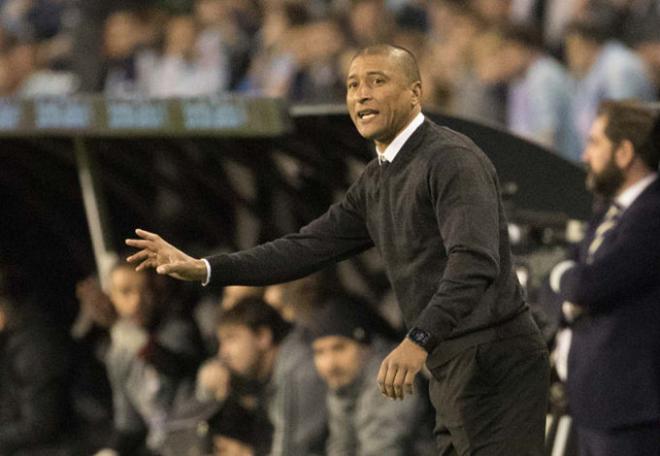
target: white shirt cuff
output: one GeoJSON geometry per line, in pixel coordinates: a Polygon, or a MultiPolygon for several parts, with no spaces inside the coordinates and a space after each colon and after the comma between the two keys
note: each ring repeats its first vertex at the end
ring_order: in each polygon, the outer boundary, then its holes
{"type": "Polygon", "coordinates": [[[552,290],[556,293],[560,293],[560,285],[561,279],[564,273],[575,266],[576,262],[569,260],[565,260],[556,265],[552,270],[549,279],[549,283],[552,290]]]}
{"type": "Polygon", "coordinates": [[[211,279],[211,266],[208,260],[204,258],[202,260],[206,266],[206,270],[207,272],[205,281],[202,282],[202,286],[207,286],[209,283],[211,279]]]}

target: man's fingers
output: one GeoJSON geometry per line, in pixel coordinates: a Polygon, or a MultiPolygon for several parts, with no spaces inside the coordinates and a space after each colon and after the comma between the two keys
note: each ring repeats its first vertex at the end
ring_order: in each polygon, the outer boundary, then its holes
{"type": "Polygon", "coordinates": [[[134,263],[139,261],[143,261],[146,259],[150,258],[150,251],[146,249],[144,249],[126,258],[126,261],[130,263],[134,263]]]}
{"type": "Polygon", "coordinates": [[[403,400],[404,396],[404,381],[407,375],[406,369],[399,369],[396,374],[393,380],[393,388],[395,395],[395,399],[403,400]]]}
{"type": "Polygon", "coordinates": [[[130,238],[125,240],[125,243],[129,246],[141,249],[146,249],[150,250],[153,249],[153,245],[152,241],[148,240],[136,239],[130,239],[130,238]]]}
{"type": "Polygon", "coordinates": [[[404,383],[404,389],[405,393],[409,395],[413,395],[414,393],[414,380],[416,376],[416,373],[410,370],[408,370],[405,376],[404,383]]]}
{"type": "Polygon", "coordinates": [[[381,364],[377,378],[377,381],[380,392],[384,395],[386,395],[386,391],[384,386],[386,374],[387,374],[387,365],[385,360],[381,364]]]}
{"type": "Polygon", "coordinates": [[[148,258],[140,264],[134,269],[137,271],[141,271],[145,269],[157,267],[157,263],[155,259],[149,258],[148,258]]]}
{"type": "Polygon", "coordinates": [[[157,266],[156,271],[159,274],[178,274],[187,278],[190,267],[190,263],[185,261],[176,261],[170,263],[164,264],[157,266]]]}
{"type": "Polygon", "coordinates": [[[149,232],[145,230],[139,228],[135,230],[135,233],[140,237],[144,239],[151,240],[156,240],[160,238],[157,234],[149,232]]]}
{"type": "Polygon", "coordinates": [[[398,367],[394,365],[388,365],[388,366],[384,382],[385,394],[389,397],[393,399],[397,398],[394,388],[394,379],[398,371],[398,367]]]}

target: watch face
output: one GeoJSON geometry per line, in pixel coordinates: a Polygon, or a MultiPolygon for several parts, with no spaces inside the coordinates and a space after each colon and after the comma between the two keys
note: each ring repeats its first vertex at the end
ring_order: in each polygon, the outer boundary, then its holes
{"type": "Polygon", "coordinates": [[[410,331],[409,336],[412,340],[420,345],[424,346],[428,343],[430,338],[430,334],[425,331],[418,328],[414,328],[410,331]]]}

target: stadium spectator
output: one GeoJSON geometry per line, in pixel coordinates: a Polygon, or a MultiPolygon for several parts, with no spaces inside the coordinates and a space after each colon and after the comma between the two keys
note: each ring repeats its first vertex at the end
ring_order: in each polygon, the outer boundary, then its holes
{"type": "Polygon", "coordinates": [[[220,345],[219,360],[211,360],[201,369],[198,377],[200,385],[210,396],[219,401],[225,400],[231,395],[257,397],[250,401],[240,400],[235,402],[252,404],[244,415],[253,415],[252,422],[256,424],[256,436],[252,432],[252,441],[246,438],[243,442],[234,437],[227,436],[221,425],[217,431],[216,445],[221,447],[229,445],[250,448],[258,454],[289,455],[294,456],[321,454],[325,437],[325,409],[315,400],[326,392],[314,369],[312,353],[308,344],[274,309],[259,298],[250,297],[242,300],[219,316],[218,336],[220,345]],[[268,438],[270,433],[265,424],[272,423],[272,438],[268,438]],[[231,373],[231,382],[226,373],[227,368],[231,373]]]}
{"type": "Polygon", "coordinates": [[[324,102],[338,102],[344,99],[344,77],[339,62],[346,45],[346,38],[341,26],[335,19],[324,19],[315,21],[303,27],[294,44],[299,67],[290,91],[289,98],[295,101],[324,102]]]}
{"type": "Polygon", "coordinates": [[[199,35],[198,27],[193,16],[188,15],[174,16],[167,22],[163,50],[151,71],[147,86],[149,95],[156,97],[188,97],[217,95],[226,89],[229,78],[227,64],[227,57],[223,51],[219,35],[208,32],[203,35],[199,35]]]}
{"type": "Polygon", "coordinates": [[[246,77],[239,87],[240,91],[274,97],[289,97],[294,84],[296,75],[300,68],[296,51],[302,47],[304,32],[304,26],[310,22],[310,14],[304,2],[286,2],[278,3],[274,2],[265,4],[264,16],[257,43],[257,50],[254,54],[246,77]]]}
{"type": "Polygon", "coordinates": [[[512,132],[544,145],[558,152],[567,159],[576,160],[579,154],[579,146],[570,116],[571,112],[572,81],[566,69],[557,61],[544,52],[540,35],[530,26],[512,25],[503,29],[503,45],[493,58],[507,64],[498,66],[501,72],[498,76],[504,82],[508,83],[507,112],[507,126],[512,132]]]}
{"type": "Polygon", "coordinates": [[[278,311],[281,316],[290,323],[307,327],[311,317],[315,310],[319,305],[331,291],[330,283],[333,283],[332,292],[336,292],[336,284],[325,271],[323,271],[295,281],[273,285],[266,287],[263,297],[266,302],[278,311]]]}
{"type": "Polygon", "coordinates": [[[471,0],[469,3],[474,10],[486,21],[486,23],[492,26],[502,25],[507,23],[511,17],[513,0],[471,0]]]}
{"type": "Polygon", "coordinates": [[[460,3],[446,0],[435,10],[433,24],[433,35],[438,38],[433,40],[428,63],[422,57],[422,67],[431,68],[430,87],[424,91],[430,94],[428,103],[443,106],[452,114],[461,117],[496,124],[504,124],[504,115],[503,102],[497,88],[482,80],[480,72],[482,68],[488,68],[493,64],[491,56],[500,45],[500,37],[489,30],[486,22],[476,10],[460,3]]]}
{"type": "Polygon", "coordinates": [[[14,90],[14,78],[11,71],[9,64],[10,60],[8,56],[0,53],[0,96],[5,97],[12,95],[14,90]]]}
{"type": "MultiPolygon", "coordinates": [[[[65,337],[49,321],[39,309],[38,303],[31,301],[27,296],[12,292],[13,284],[7,283],[0,292],[0,455],[66,455],[68,432],[72,425],[68,397],[69,368],[71,363],[69,345],[65,337]]],[[[8,282],[13,280],[11,274],[9,279],[2,277],[8,282]]]]}
{"type": "Polygon", "coordinates": [[[315,313],[311,327],[315,367],[328,386],[327,397],[329,434],[326,450],[326,456],[341,456],[416,455],[435,454],[431,426],[424,426],[425,411],[428,407],[424,395],[414,395],[400,404],[385,397],[373,385],[373,378],[377,375],[381,362],[393,348],[392,344],[374,336],[360,304],[340,297],[328,300],[322,308],[315,313]]]}
{"type": "MultiPolygon", "coordinates": [[[[628,40],[639,57],[645,62],[656,91],[656,95],[660,97],[660,29],[658,25],[660,22],[660,2],[655,2],[655,7],[651,11],[641,10],[647,14],[634,17],[630,20],[631,24],[629,36],[628,40]]],[[[649,2],[648,8],[650,8],[653,2],[649,2]]]]}
{"type": "Polygon", "coordinates": [[[350,38],[354,48],[360,48],[366,46],[389,41],[395,24],[394,19],[384,0],[359,0],[352,3],[350,9],[346,12],[346,16],[349,23],[350,33],[350,38]]]}
{"type": "Polygon", "coordinates": [[[112,13],[105,21],[103,39],[103,51],[105,59],[105,68],[103,80],[103,90],[106,95],[113,97],[121,97],[144,96],[149,93],[148,81],[154,70],[156,59],[154,51],[146,47],[148,43],[144,20],[137,12],[129,10],[123,10],[112,13]]]}
{"type": "Polygon", "coordinates": [[[194,12],[196,20],[200,28],[197,47],[200,51],[200,55],[210,59],[217,58],[225,74],[222,78],[224,88],[231,90],[235,88],[238,82],[244,77],[250,59],[251,38],[248,32],[242,25],[242,19],[234,4],[225,0],[197,0],[194,5],[194,12]]]}
{"type": "Polygon", "coordinates": [[[183,319],[166,314],[158,301],[152,275],[136,271],[122,263],[115,265],[110,274],[110,290],[109,295],[118,317],[110,329],[111,342],[106,357],[106,365],[113,393],[114,425],[115,432],[107,448],[98,453],[124,455],[149,454],[149,450],[157,451],[163,442],[165,431],[165,423],[170,413],[174,398],[187,379],[192,379],[198,364],[199,348],[194,326],[183,319]]]}
{"type": "Polygon", "coordinates": [[[117,313],[107,294],[103,292],[97,278],[90,276],[76,284],[76,294],[79,304],[79,311],[70,331],[74,339],[75,357],[74,370],[75,376],[71,384],[71,399],[78,421],[78,429],[80,433],[80,447],[83,454],[92,454],[107,444],[107,436],[113,431],[112,414],[112,391],[104,362],[110,342],[109,330],[116,321],[117,313]]]}
{"type": "Polygon", "coordinates": [[[593,16],[575,21],[568,27],[565,40],[567,64],[572,74],[578,81],[572,99],[572,115],[580,142],[580,151],[584,148],[592,122],[594,121],[599,103],[606,99],[623,99],[634,98],[647,101],[655,100],[655,91],[644,63],[632,50],[615,40],[611,40],[611,23],[608,17],[593,16]]]}

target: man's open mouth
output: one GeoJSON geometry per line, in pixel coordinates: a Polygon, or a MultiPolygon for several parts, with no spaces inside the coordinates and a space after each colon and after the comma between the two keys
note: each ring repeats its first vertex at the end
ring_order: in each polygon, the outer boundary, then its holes
{"type": "Polygon", "coordinates": [[[357,112],[357,115],[359,119],[366,120],[370,119],[374,117],[379,113],[377,110],[371,109],[365,109],[357,112]]]}

